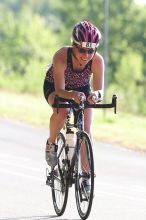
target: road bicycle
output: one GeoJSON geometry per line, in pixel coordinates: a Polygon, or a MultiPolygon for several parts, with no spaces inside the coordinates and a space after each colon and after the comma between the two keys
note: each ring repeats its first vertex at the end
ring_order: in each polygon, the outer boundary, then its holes
{"type": "Polygon", "coordinates": [[[92,148],[92,144],[89,136],[84,130],[84,109],[89,108],[114,108],[114,112],[116,113],[116,102],[117,98],[116,95],[113,95],[111,104],[103,104],[99,103],[95,104],[90,104],[86,102],[82,101],[78,104],[71,100],[64,99],[60,97],[56,96],[54,100],[54,104],[52,106],[59,112],[59,108],[65,108],[70,109],[65,123],[64,128],[58,135],[56,139],[56,143],[58,147],[57,153],[58,163],[50,172],[47,168],[47,177],[46,184],[50,186],[52,191],[52,196],[53,204],[56,214],[59,216],[63,215],[67,204],[69,189],[74,183],[75,187],[75,195],[77,208],[79,215],[83,220],[88,218],[91,210],[94,194],[94,179],[95,175],[94,170],[94,161],[92,148]],[[76,139],[74,148],[74,152],[71,160],[69,157],[69,147],[66,140],[66,134],[69,132],[73,132],[74,129],[76,139]],[[88,179],[88,183],[90,187],[88,194],[82,183],[84,179],[88,179]],[[72,119],[71,115],[75,116],[72,119]],[[75,114],[71,114],[72,111],[75,114]]]}

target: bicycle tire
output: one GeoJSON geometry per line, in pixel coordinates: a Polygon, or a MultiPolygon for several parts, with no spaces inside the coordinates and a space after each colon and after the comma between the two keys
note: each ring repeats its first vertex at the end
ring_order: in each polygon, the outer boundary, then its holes
{"type": "MultiPolygon", "coordinates": [[[[92,205],[94,193],[94,160],[93,155],[91,142],[89,137],[86,132],[82,132],[80,141],[79,139],[77,143],[77,157],[75,164],[75,191],[76,203],[79,215],[83,220],[87,219],[90,213],[92,205]],[[91,188],[90,189],[90,194],[88,195],[83,192],[84,191],[82,186],[83,176],[81,175],[83,167],[81,166],[83,166],[81,162],[81,156],[80,158],[82,146],[83,142],[86,150],[86,162],[88,159],[88,165],[85,166],[88,166],[88,170],[90,173],[90,177],[89,179],[91,188]]],[[[85,158],[84,159],[85,161],[85,158]]]]}
{"type": "Polygon", "coordinates": [[[65,165],[66,154],[65,149],[65,139],[64,135],[60,132],[57,137],[58,153],[59,154],[60,152],[60,155],[58,159],[58,163],[55,169],[55,172],[57,172],[57,178],[53,178],[52,185],[53,185],[52,190],[52,196],[53,204],[56,214],[59,216],[63,215],[64,212],[67,204],[68,196],[68,185],[66,177],[67,162],[65,165]]]}

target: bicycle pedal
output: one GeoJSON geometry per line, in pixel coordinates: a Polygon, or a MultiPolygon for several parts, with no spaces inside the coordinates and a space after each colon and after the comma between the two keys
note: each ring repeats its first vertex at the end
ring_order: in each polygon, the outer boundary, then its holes
{"type": "Polygon", "coordinates": [[[86,201],[88,201],[87,196],[86,198],[82,198],[81,202],[86,201]]]}
{"type": "Polygon", "coordinates": [[[46,185],[53,187],[52,186],[52,172],[49,172],[49,169],[47,167],[46,172],[46,177],[47,177],[46,181],[46,185]]]}
{"type": "Polygon", "coordinates": [[[48,168],[46,168],[46,177],[50,176],[50,172],[48,168]]]}
{"type": "Polygon", "coordinates": [[[50,177],[47,177],[46,184],[47,185],[52,187],[52,181],[50,177]]]}
{"type": "Polygon", "coordinates": [[[52,175],[58,177],[59,176],[58,169],[54,169],[51,174],[52,175]]]}
{"type": "Polygon", "coordinates": [[[82,191],[80,195],[80,200],[81,202],[86,201],[88,201],[89,197],[88,199],[88,195],[84,194],[86,193],[82,191]]]}

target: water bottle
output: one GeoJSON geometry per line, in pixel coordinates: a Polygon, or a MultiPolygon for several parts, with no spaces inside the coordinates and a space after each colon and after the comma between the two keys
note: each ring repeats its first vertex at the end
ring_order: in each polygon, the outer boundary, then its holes
{"type": "Polygon", "coordinates": [[[73,131],[69,130],[71,131],[67,131],[66,136],[66,146],[67,146],[69,151],[68,152],[68,159],[71,160],[74,152],[76,141],[76,136],[73,131]]]}

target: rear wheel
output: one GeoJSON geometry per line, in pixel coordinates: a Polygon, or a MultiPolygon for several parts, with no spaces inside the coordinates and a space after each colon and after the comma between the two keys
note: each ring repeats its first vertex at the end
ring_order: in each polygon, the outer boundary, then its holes
{"type": "Polygon", "coordinates": [[[81,139],[78,141],[77,150],[77,157],[75,165],[76,178],[75,181],[75,191],[76,201],[78,212],[81,218],[83,219],[87,219],[90,213],[92,205],[94,189],[94,162],[93,158],[92,147],[90,139],[86,133],[84,131],[81,135],[81,139]],[[91,189],[87,191],[83,183],[84,179],[88,181],[89,189],[91,189]],[[85,179],[85,173],[87,174],[85,179]]]}
{"type": "Polygon", "coordinates": [[[57,153],[58,159],[58,163],[54,170],[54,175],[52,179],[52,196],[54,208],[57,215],[60,216],[64,213],[66,207],[68,196],[68,186],[66,176],[67,170],[68,168],[66,159],[65,144],[65,139],[63,134],[62,133],[59,133],[58,137],[57,135],[57,141],[58,149],[57,153]]]}

